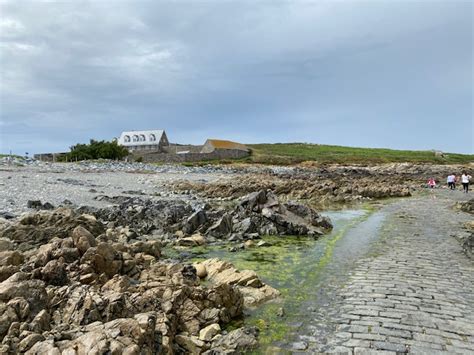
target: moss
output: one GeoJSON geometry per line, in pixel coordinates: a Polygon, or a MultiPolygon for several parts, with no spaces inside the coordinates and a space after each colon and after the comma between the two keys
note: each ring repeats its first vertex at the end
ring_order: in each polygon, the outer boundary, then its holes
{"type": "MultiPolygon", "coordinates": [[[[243,324],[257,326],[260,330],[260,351],[267,349],[275,343],[289,341],[293,331],[291,324],[300,321],[298,314],[306,301],[314,299],[314,287],[321,282],[321,278],[332,257],[338,242],[347,232],[351,228],[364,221],[377,209],[376,205],[366,204],[362,212],[341,211],[335,213],[347,216],[335,224],[335,228],[331,233],[316,240],[310,237],[282,236],[265,236],[261,238],[271,245],[266,247],[255,247],[234,253],[229,252],[227,244],[181,249],[177,254],[185,251],[190,254],[190,261],[199,261],[209,258],[215,257],[232,262],[236,268],[254,270],[264,282],[279,290],[281,294],[281,301],[265,304],[253,310],[248,311],[243,324]],[[278,316],[278,310],[283,307],[286,315],[282,317],[278,316]]],[[[242,325],[242,320],[229,326],[242,325]]],[[[166,250],[165,255],[170,255],[166,250]]]]}

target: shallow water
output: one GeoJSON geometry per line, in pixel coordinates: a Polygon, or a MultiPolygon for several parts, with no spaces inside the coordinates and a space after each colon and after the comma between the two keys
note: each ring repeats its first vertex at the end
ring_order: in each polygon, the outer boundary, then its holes
{"type": "Polygon", "coordinates": [[[334,228],[331,233],[316,240],[305,237],[289,237],[269,236],[262,238],[272,245],[268,247],[256,247],[237,252],[229,252],[226,246],[212,246],[199,250],[197,255],[193,250],[194,260],[198,260],[216,257],[232,262],[239,270],[250,269],[256,271],[264,282],[278,289],[283,296],[278,301],[269,303],[247,313],[244,319],[233,326],[245,325],[257,325],[261,331],[259,352],[264,351],[274,352],[278,349],[291,350],[300,342],[324,345],[325,336],[334,329],[337,321],[336,316],[339,302],[335,291],[341,288],[349,276],[353,263],[368,252],[372,243],[377,240],[378,230],[384,217],[382,212],[368,208],[350,210],[330,211],[323,214],[331,218],[334,228]],[[277,316],[280,307],[285,311],[283,316],[277,316]]]}

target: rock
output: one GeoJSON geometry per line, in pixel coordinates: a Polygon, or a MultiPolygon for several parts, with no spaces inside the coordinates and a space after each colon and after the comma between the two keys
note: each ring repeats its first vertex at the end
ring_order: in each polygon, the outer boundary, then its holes
{"type": "Polygon", "coordinates": [[[201,235],[199,234],[195,234],[190,237],[183,238],[178,241],[178,245],[183,246],[200,246],[205,244],[206,242],[205,238],[201,235]]]}
{"type": "Polygon", "coordinates": [[[192,354],[200,354],[205,346],[205,343],[201,340],[195,336],[190,336],[182,334],[180,334],[175,337],[176,342],[181,346],[188,352],[192,354]]]}
{"type": "Polygon", "coordinates": [[[296,342],[292,343],[292,348],[293,350],[302,351],[306,350],[308,348],[308,344],[306,342],[302,341],[298,342],[296,342]]]}
{"type": "Polygon", "coordinates": [[[88,230],[81,226],[77,226],[74,230],[72,234],[74,245],[81,253],[82,254],[84,254],[89,248],[97,245],[96,241],[94,237],[88,230]]]}
{"type": "Polygon", "coordinates": [[[242,294],[244,298],[244,306],[249,308],[278,297],[280,295],[279,291],[265,284],[260,280],[255,272],[250,270],[246,270],[240,271],[233,267],[231,263],[217,259],[209,259],[201,263],[206,268],[208,275],[208,279],[213,283],[219,285],[234,285],[238,286],[239,290],[242,294]]]}
{"type": "Polygon", "coordinates": [[[244,247],[247,248],[251,248],[256,244],[252,241],[254,240],[248,240],[244,242],[244,247]]]}
{"type": "Polygon", "coordinates": [[[0,266],[18,266],[22,264],[24,260],[24,256],[20,253],[21,252],[8,250],[9,251],[4,251],[0,252],[0,266]]]}
{"type": "Polygon", "coordinates": [[[190,216],[187,219],[185,225],[185,232],[190,234],[194,232],[202,225],[207,222],[207,216],[205,210],[201,209],[199,209],[190,216]]]}
{"type": "Polygon", "coordinates": [[[214,336],[220,333],[221,329],[219,325],[220,324],[214,323],[200,330],[199,335],[199,339],[203,341],[209,342],[210,341],[214,338],[214,336]]]}
{"type": "Polygon", "coordinates": [[[147,241],[145,242],[138,242],[131,244],[131,248],[134,253],[144,253],[148,255],[150,255],[158,259],[161,255],[161,243],[158,241],[147,241]]]}
{"type": "Polygon", "coordinates": [[[221,238],[230,234],[231,234],[232,230],[232,217],[230,214],[226,214],[220,218],[214,225],[210,227],[207,231],[208,234],[217,238],[221,238]]]}
{"type": "Polygon", "coordinates": [[[29,355],[41,355],[45,354],[50,355],[61,355],[61,353],[59,349],[54,345],[54,340],[52,339],[51,339],[43,341],[37,342],[24,354],[29,355]]]}
{"type": "Polygon", "coordinates": [[[37,333],[41,333],[50,329],[50,317],[49,313],[45,310],[41,310],[34,318],[30,325],[30,329],[34,332],[37,333]]]}
{"type": "Polygon", "coordinates": [[[41,269],[42,279],[47,283],[53,285],[60,286],[64,285],[68,282],[68,278],[64,263],[62,263],[57,260],[51,260],[41,269]]]}
{"type": "Polygon", "coordinates": [[[257,340],[259,332],[258,328],[254,327],[246,327],[234,330],[212,342],[212,346],[213,352],[218,353],[228,353],[232,351],[240,353],[250,351],[258,346],[258,340],[257,340]]]}
{"type": "Polygon", "coordinates": [[[14,274],[20,271],[20,270],[19,266],[15,266],[9,265],[11,266],[0,266],[0,282],[1,282],[7,279],[14,274]]]}
{"type": "Polygon", "coordinates": [[[46,292],[44,282],[40,280],[28,280],[26,274],[20,272],[13,275],[1,283],[0,284],[0,301],[7,302],[17,297],[20,298],[24,298],[29,304],[32,312],[35,314],[46,307],[48,303],[48,296],[46,292]]]}
{"type": "Polygon", "coordinates": [[[81,259],[81,263],[90,265],[96,272],[98,274],[105,273],[108,277],[112,277],[120,271],[123,263],[118,252],[108,243],[99,243],[96,247],[92,247],[87,250],[81,259]]]}
{"type": "Polygon", "coordinates": [[[28,200],[27,202],[27,206],[28,208],[37,209],[41,209],[42,205],[41,201],[39,200],[28,200]]]}
{"type": "Polygon", "coordinates": [[[44,337],[40,334],[34,333],[29,335],[19,342],[18,349],[21,352],[25,352],[30,349],[33,345],[40,341],[44,340],[44,337]]]}
{"type": "Polygon", "coordinates": [[[268,247],[273,245],[263,240],[262,240],[257,243],[257,247],[268,247]]]}
{"type": "MultiPolygon", "coordinates": [[[[280,296],[280,292],[274,288],[268,285],[264,285],[260,287],[253,287],[251,285],[244,287],[239,287],[239,290],[242,294],[244,298],[244,303],[245,307],[249,308],[253,308],[261,304],[277,298],[280,296]]],[[[257,282],[258,285],[261,282],[257,282]]]]}
{"type": "Polygon", "coordinates": [[[455,208],[461,211],[469,213],[474,214],[474,199],[469,199],[471,200],[460,202],[458,202],[455,206],[455,208]]]}
{"type": "Polygon", "coordinates": [[[206,277],[207,276],[207,272],[206,268],[203,264],[199,263],[193,264],[196,270],[196,275],[201,279],[206,277]]]}
{"type": "Polygon", "coordinates": [[[14,249],[14,243],[10,240],[6,238],[0,238],[0,252],[9,251],[14,249]]]}

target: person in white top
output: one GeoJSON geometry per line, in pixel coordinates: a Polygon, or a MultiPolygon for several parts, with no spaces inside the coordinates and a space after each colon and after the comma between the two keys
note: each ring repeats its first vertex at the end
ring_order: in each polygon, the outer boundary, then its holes
{"type": "Polygon", "coordinates": [[[461,178],[461,182],[463,186],[463,191],[464,193],[468,193],[470,180],[472,177],[469,175],[464,171],[462,174],[461,178]]]}
{"type": "Polygon", "coordinates": [[[448,189],[449,188],[451,190],[455,190],[455,183],[456,179],[455,174],[450,174],[447,178],[448,189]]]}

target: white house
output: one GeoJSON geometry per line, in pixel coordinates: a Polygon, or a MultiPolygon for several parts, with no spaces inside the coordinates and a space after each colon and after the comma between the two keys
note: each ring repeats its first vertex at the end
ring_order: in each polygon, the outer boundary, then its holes
{"type": "Polygon", "coordinates": [[[146,130],[144,131],[126,131],[121,134],[118,140],[118,144],[127,147],[130,151],[137,150],[158,150],[162,151],[164,146],[169,146],[169,142],[166,134],[164,130],[146,130]]]}

